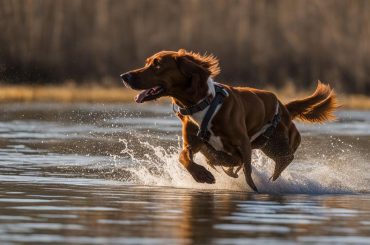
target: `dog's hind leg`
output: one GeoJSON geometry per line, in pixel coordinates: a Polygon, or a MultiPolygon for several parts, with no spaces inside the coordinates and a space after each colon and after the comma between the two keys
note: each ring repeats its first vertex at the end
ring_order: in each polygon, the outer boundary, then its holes
{"type": "Polygon", "coordinates": [[[293,123],[291,123],[288,130],[283,130],[287,128],[283,125],[279,125],[278,130],[269,141],[261,150],[270,158],[275,161],[275,165],[274,172],[270,179],[275,181],[294,159],[294,153],[298,147],[301,139],[298,131],[293,123]]]}
{"type": "Polygon", "coordinates": [[[287,156],[277,157],[273,159],[275,162],[275,166],[273,175],[269,178],[272,179],[274,181],[277,179],[286,168],[292,162],[294,158],[294,155],[289,155],[287,156]]]}
{"type": "Polygon", "coordinates": [[[243,168],[247,184],[256,192],[258,192],[258,190],[252,178],[252,167],[251,162],[245,162],[243,166],[243,168]]]}
{"type": "Polygon", "coordinates": [[[242,168],[243,166],[241,165],[237,167],[231,167],[225,168],[221,166],[222,170],[229,176],[234,178],[238,178],[239,177],[238,173],[242,168]]]}
{"type": "Polygon", "coordinates": [[[251,154],[252,148],[248,137],[242,142],[238,142],[234,145],[239,145],[233,153],[229,154],[219,151],[217,151],[212,147],[207,144],[203,145],[200,150],[205,157],[209,160],[212,165],[225,167],[228,169],[224,169],[225,173],[231,177],[236,178],[238,177],[237,173],[242,167],[244,172],[247,184],[255,191],[258,192],[257,188],[252,178],[251,154]],[[237,168],[235,172],[234,168],[237,168]]]}
{"type": "Polygon", "coordinates": [[[221,166],[222,170],[229,176],[234,178],[238,178],[238,173],[242,167],[241,161],[240,159],[233,156],[224,152],[215,150],[212,146],[207,143],[205,143],[202,147],[200,151],[206,158],[206,163],[217,171],[214,166],[221,166]]]}
{"type": "Polygon", "coordinates": [[[242,148],[239,149],[239,152],[241,156],[243,164],[243,169],[245,176],[246,181],[249,186],[256,192],[258,193],[258,190],[252,178],[252,158],[251,160],[252,151],[251,144],[248,137],[244,143],[242,148]]]}

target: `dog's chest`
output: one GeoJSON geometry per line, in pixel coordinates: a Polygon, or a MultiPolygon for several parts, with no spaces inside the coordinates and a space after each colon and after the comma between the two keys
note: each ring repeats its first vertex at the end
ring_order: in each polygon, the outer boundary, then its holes
{"type": "MultiPolygon", "coordinates": [[[[222,142],[220,137],[219,136],[215,136],[211,129],[212,127],[212,122],[213,118],[217,113],[221,106],[222,105],[218,105],[209,123],[207,128],[210,133],[210,137],[208,141],[208,142],[214,149],[218,151],[222,151],[224,150],[222,142]]],[[[190,116],[190,118],[199,128],[200,126],[207,111],[208,110],[202,110],[204,111],[197,112],[190,116]]]]}

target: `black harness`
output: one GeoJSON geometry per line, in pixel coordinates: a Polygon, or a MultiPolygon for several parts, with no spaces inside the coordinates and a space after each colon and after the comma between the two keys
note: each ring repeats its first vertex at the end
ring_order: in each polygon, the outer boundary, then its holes
{"type": "Polygon", "coordinates": [[[277,112],[269,123],[271,125],[260,135],[251,142],[253,147],[259,148],[263,148],[269,141],[273,136],[279,123],[281,119],[280,113],[278,110],[277,112]]]}
{"type": "Polygon", "coordinates": [[[182,115],[186,116],[187,115],[192,115],[207,108],[209,105],[209,107],[202,121],[199,129],[197,135],[199,137],[204,141],[208,141],[210,137],[210,133],[208,130],[208,125],[212,118],[216,110],[218,105],[223,103],[224,102],[224,98],[228,96],[228,92],[226,90],[223,86],[218,84],[214,84],[215,91],[215,95],[213,99],[211,96],[208,96],[201,101],[195,105],[189,107],[181,108],[180,106],[178,112],[182,115]]]}
{"type": "MultiPolygon", "coordinates": [[[[183,116],[192,115],[209,107],[204,117],[198,130],[197,136],[201,138],[204,141],[208,141],[210,137],[210,133],[208,130],[208,125],[212,118],[219,104],[221,104],[224,102],[224,98],[229,95],[225,88],[219,84],[214,84],[215,90],[215,96],[213,97],[210,95],[205,98],[198,103],[192,106],[183,108],[179,107],[177,112],[183,116]]],[[[262,133],[255,139],[254,138],[253,143],[257,143],[260,147],[259,148],[264,146],[274,134],[279,123],[281,119],[279,111],[279,105],[277,105],[277,111],[272,120],[269,122],[270,126],[262,133]]]]}

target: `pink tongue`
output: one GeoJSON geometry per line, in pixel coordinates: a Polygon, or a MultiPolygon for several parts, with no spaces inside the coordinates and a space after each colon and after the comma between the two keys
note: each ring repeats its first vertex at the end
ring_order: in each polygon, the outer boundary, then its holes
{"type": "Polygon", "coordinates": [[[148,96],[154,96],[158,94],[160,91],[161,93],[161,88],[160,86],[156,86],[156,87],[151,88],[143,91],[139,94],[136,96],[135,101],[138,103],[143,103],[148,96]]]}
{"type": "Polygon", "coordinates": [[[139,94],[135,97],[135,101],[138,103],[142,103],[144,99],[149,93],[150,89],[146,90],[145,90],[139,94]]]}

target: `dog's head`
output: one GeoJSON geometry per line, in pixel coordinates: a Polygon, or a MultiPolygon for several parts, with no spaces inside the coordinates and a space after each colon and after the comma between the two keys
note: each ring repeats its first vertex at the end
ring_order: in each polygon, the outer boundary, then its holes
{"type": "Polygon", "coordinates": [[[208,76],[215,77],[220,71],[218,60],[212,55],[201,55],[197,53],[189,52],[181,49],[178,51],[161,51],[148,58],[144,67],[130,71],[121,75],[122,80],[126,86],[136,90],[144,90],[135,97],[136,102],[140,103],[156,99],[165,96],[169,96],[189,103],[196,102],[207,95],[208,89],[207,82],[208,76]]]}

